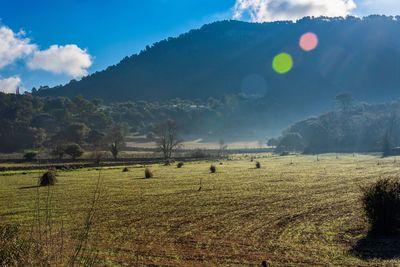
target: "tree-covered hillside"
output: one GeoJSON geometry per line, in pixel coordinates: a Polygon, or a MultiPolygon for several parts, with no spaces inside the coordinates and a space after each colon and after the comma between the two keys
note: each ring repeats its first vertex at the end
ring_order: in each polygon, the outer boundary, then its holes
{"type": "Polygon", "coordinates": [[[360,104],[340,110],[327,113],[317,117],[310,118],[292,125],[289,129],[284,132],[278,143],[277,149],[280,151],[301,151],[307,153],[346,152],[381,152],[390,153],[391,150],[400,146],[400,101],[381,104],[360,104]]]}
{"type": "Polygon", "coordinates": [[[284,127],[288,122],[275,120],[269,113],[270,107],[265,105],[257,99],[248,99],[233,95],[220,99],[211,98],[207,101],[173,100],[159,102],[137,101],[132,101],[113,103],[103,103],[98,99],[90,101],[81,96],[71,98],[63,97],[41,97],[29,95],[0,94],[0,152],[14,152],[43,147],[51,149],[60,144],[71,143],[77,144],[91,149],[109,147],[110,137],[115,136],[115,127],[124,129],[124,135],[141,135],[148,136],[151,142],[158,125],[168,120],[174,120],[178,126],[180,135],[184,137],[209,138],[215,141],[221,138],[228,139],[253,138],[266,137],[259,133],[262,129],[267,130],[269,125],[284,127]]]}
{"type": "Polygon", "coordinates": [[[350,92],[358,99],[368,101],[386,100],[399,96],[400,72],[400,20],[396,17],[371,16],[361,19],[353,17],[344,18],[304,18],[296,23],[288,22],[278,22],[257,24],[235,21],[217,22],[189,32],[178,37],[158,42],[138,54],[125,58],[118,64],[84,78],[80,81],[72,81],[66,85],[49,89],[45,87],[35,93],[42,96],[71,96],[82,95],[88,99],[101,98],[107,102],[133,100],[166,100],[175,98],[186,99],[207,99],[211,97],[220,98],[227,94],[256,93],[263,96],[264,103],[278,105],[278,110],[289,109],[293,112],[318,111],[333,103],[329,100],[341,92],[350,92]],[[271,66],[273,58],[280,52],[287,52],[293,57],[294,67],[289,73],[282,75],[274,72],[271,66]],[[314,51],[306,52],[299,47],[299,37],[306,32],[313,32],[319,37],[319,46],[314,51]]]}

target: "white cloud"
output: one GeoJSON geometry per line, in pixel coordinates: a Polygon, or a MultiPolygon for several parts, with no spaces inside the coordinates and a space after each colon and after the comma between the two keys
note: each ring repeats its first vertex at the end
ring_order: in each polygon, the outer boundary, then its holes
{"type": "Polygon", "coordinates": [[[354,0],[236,0],[233,16],[234,19],[245,19],[247,18],[254,22],[260,22],[282,20],[294,20],[299,19],[305,16],[325,16],[332,17],[349,15],[356,7],[354,0]]]}
{"type": "Polygon", "coordinates": [[[381,1],[373,0],[363,0],[357,2],[357,9],[355,13],[359,15],[364,16],[372,14],[396,15],[400,14],[400,2],[397,0],[379,0],[381,1]]]}
{"type": "Polygon", "coordinates": [[[6,26],[0,26],[0,69],[1,69],[21,58],[26,60],[28,67],[33,70],[39,69],[59,74],[63,73],[75,78],[79,78],[88,74],[87,70],[92,64],[92,59],[86,50],[79,48],[76,44],[71,44],[63,46],[57,45],[53,45],[45,50],[39,50],[38,45],[31,43],[30,39],[25,37],[25,32],[21,31],[16,33],[6,26]]]}
{"type": "Polygon", "coordinates": [[[17,88],[21,83],[21,81],[20,77],[16,76],[7,78],[3,79],[0,79],[0,92],[7,93],[15,93],[17,88]]]}
{"type": "Polygon", "coordinates": [[[92,61],[91,57],[86,50],[84,50],[73,44],[63,46],[55,45],[50,46],[47,50],[40,51],[36,51],[33,53],[33,57],[28,60],[28,67],[33,70],[40,69],[59,74],[63,73],[73,77],[80,77],[84,76],[88,74],[87,69],[92,65],[92,61]]]}
{"type": "Polygon", "coordinates": [[[12,63],[16,60],[30,54],[37,48],[35,44],[31,44],[29,39],[24,37],[25,33],[23,32],[15,33],[9,28],[5,26],[1,26],[0,29],[0,69],[12,63]]]}

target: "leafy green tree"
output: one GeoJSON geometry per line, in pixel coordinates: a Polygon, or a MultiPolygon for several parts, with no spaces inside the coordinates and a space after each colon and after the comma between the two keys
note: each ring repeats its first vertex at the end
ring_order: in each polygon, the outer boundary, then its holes
{"type": "Polygon", "coordinates": [[[82,156],[84,152],[82,148],[77,144],[69,144],[65,149],[65,154],[69,155],[73,160],[75,160],[81,156],[82,156]]]}
{"type": "Polygon", "coordinates": [[[81,144],[88,135],[90,131],[90,129],[83,123],[73,123],[68,126],[57,133],[54,137],[55,142],[71,142],[81,144]]]}
{"type": "Polygon", "coordinates": [[[23,156],[26,161],[31,161],[35,160],[37,156],[37,152],[31,151],[26,153],[25,152],[24,156],[23,156]]]}
{"type": "Polygon", "coordinates": [[[292,132],[289,133],[282,137],[278,146],[278,150],[294,151],[301,152],[304,150],[305,146],[303,137],[298,133],[292,132]]]}

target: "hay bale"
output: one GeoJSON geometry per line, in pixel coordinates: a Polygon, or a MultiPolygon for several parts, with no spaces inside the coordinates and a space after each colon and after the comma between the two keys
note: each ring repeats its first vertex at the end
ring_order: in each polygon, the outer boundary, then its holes
{"type": "Polygon", "coordinates": [[[43,174],[40,178],[39,181],[39,185],[42,186],[51,186],[56,184],[57,180],[56,176],[56,172],[53,170],[49,170],[43,174]]]}

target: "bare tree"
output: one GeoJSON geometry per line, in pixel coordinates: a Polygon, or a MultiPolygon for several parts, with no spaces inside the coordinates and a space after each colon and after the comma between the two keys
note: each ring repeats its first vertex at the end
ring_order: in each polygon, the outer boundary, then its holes
{"type": "Polygon", "coordinates": [[[343,93],[336,96],[335,99],[339,106],[342,111],[347,112],[352,106],[353,102],[353,98],[351,94],[349,93],[343,93]]]}
{"type": "Polygon", "coordinates": [[[228,147],[228,146],[223,139],[220,139],[219,142],[219,153],[222,158],[224,156],[226,151],[228,147]]]}
{"type": "Polygon", "coordinates": [[[119,152],[124,148],[126,144],[125,141],[126,129],[124,129],[123,125],[114,125],[109,131],[107,138],[108,138],[110,145],[110,151],[115,159],[119,158],[118,157],[119,152]]]}
{"type": "Polygon", "coordinates": [[[172,153],[181,145],[182,141],[179,137],[178,130],[178,128],[176,122],[172,120],[168,120],[158,126],[155,133],[157,145],[160,150],[163,154],[165,160],[167,161],[172,158],[172,153]]]}

